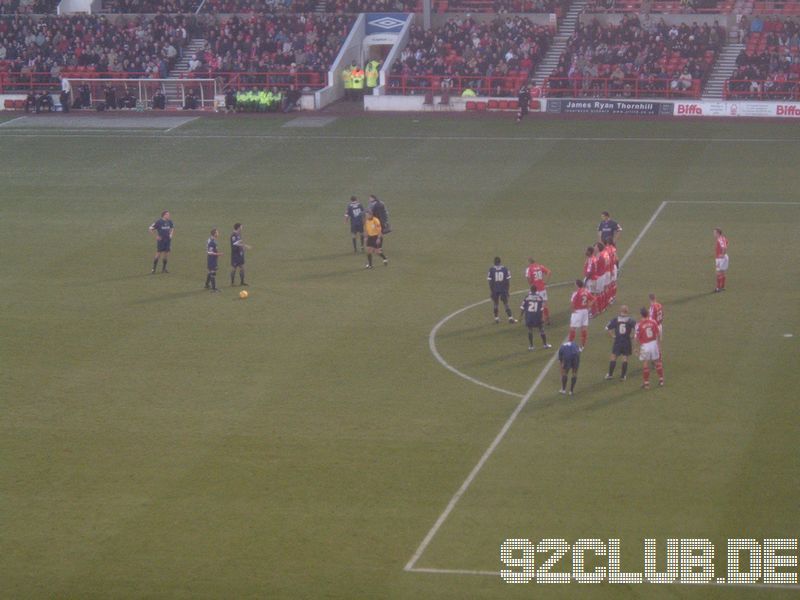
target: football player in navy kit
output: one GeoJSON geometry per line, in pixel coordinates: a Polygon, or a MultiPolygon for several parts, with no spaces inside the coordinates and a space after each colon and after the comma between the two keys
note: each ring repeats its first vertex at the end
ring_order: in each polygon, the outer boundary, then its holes
{"type": "Polygon", "coordinates": [[[232,269],[230,274],[231,286],[235,286],[235,276],[238,269],[241,286],[245,286],[249,285],[245,281],[245,272],[244,268],[245,260],[245,250],[251,248],[242,239],[242,223],[235,223],[230,239],[231,249],[231,265],[232,269]]]}
{"type": "Polygon", "coordinates": [[[151,274],[155,274],[159,257],[162,261],[162,273],[168,273],[167,266],[167,261],[171,248],[171,242],[175,228],[169,211],[166,210],[161,213],[161,217],[149,226],[149,231],[156,237],[157,243],[157,250],[154,259],[151,274]]]}
{"type": "Polygon", "coordinates": [[[528,329],[528,337],[529,345],[528,350],[532,351],[536,348],[533,343],[533,333],[534,329],[538,329],[544,348],[552,348],[547,342],[547,338],[544,329],[543,313],[544,301],[543,297],[539,294],[535,286],[531,286],[529,294],[526,295],[520,307],[521,311],[520,319],[524,317],[526,326],[528,329]]]}
{"type": "Polygon", "coordinates": [[[577,343],[573,341],[567,341],[560,346],[558,353],[558,357],[561,367],[561,388],[558,393],[573,395],[575,386],[577,381],[577,376],[580,364],[580,356],[581,350],[577,343]],[[567,384],[570,370],[572,373],[569,392],[567,392],[567,384]]]}
{"type": "Polygon", "coordinates": [[[601,212],[601,221],[598,227],[598,241],[604,244],[613,244],[616,248],[617,244],[618,233],[622,231],[622,227],[615,221],[610,218],[610,214],[606,211],[601,212]]]}
{"type": "Polygon", "coordinates": [[[360,246],[362,254],[365,250],[364,241],[364,207],[358,200],[356,196],[352,196],[346,210],[345,217],[345,223],[350,222],[350,230],[352,237],[352,242],[354,253],[357,253],[357,248],[356,237],[360,235],[360,246]]]}
{"type": "Polygon", "coordinates": [[[632,337],[636,324],[636,320],[629,316],[629,311],[628,307],[624,305],[620,307],[620,314],[612,319],[606,326],[609,336],[614,338],[608,372],[605,377],[606,380],[612,380],[618,357],[622,357],[621,375],[620,379],[624,381],[627,377],[628,358],[632,353],[632,337]]]}
{"type": "Polygon", "coordinates": [[[493,266],[489,268],[487,279],[489,283],[490,292],[490,296],[493,303],[493,311],[495,323],[499,323],[499,301],[503,302],[508,320],[511,324],[516,323],[508,302],[509,292],[510,272],[502,263],[500,257],[495,257],[493,266]]]}
{"type": "Polygon", "coordinates": [[[207,277],[205,283],[205,289],[210,289],[211,292],[219,292],[216,286],[216,273],[218,266],[218,259],[223,253],[219,251],[217,244],[217,240],[219,236],[219,230],[215,228],[210,231],[210,236],[207,242],[206,250],[207,256],[207,277]]]}

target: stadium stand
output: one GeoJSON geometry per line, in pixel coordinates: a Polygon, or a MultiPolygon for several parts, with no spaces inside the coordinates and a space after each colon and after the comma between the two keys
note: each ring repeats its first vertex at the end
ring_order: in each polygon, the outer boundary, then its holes
{"type": "Polygon", "coordinates": [[[54,16],[36,17],[18,15],[14,17],[0,19],[0,90],[27,89],[38,87],[51,87],[60,75],[71,77],[89,77],[107,72],[111,77],[154,77],[165,76],[185,45],[193,24],[183,16],[157,16],[151,19],[140,18],[112,20],[104,16],[78,14],[59,17],[54,16]]]}
{"type": "Polygon", "coordinates": [[[511,96],[516,94],[521,83],[527,81],[552,40],[553,32],[551,28],[535,24],[527,17],[513,16],[495,19],[490,22],[479,22],[471,18],[461,19],[450,19],[440,28],[426,31],[417,26],[413,27],[408,45],[404,49],[399,60],[394,64],[389,79],[389,94],[418,94],[430,90],[446,89],[450,92],[460,94],[468,87],[482,95],[511,96]]]}
{"type": "Polygon", "coordinates": [[[285,71],[290,72],[314,72],[322,79],[336,57],[354,21],[353,16],[339,15],[255,15],[245,18],[236,16],[221,20],[206,26],[203,34],[207,41],[206,48],[199,57],[200,63],[193,71],[202,76],[214,76],[220,73],[285,71]]]}
{"type": "Polygon", "coordinates": [[[739,5],[736,0],[607,0],[589,0],[587,7],[587,13],[622,13],[679,14],[729,14],[735,11],[739,5]]]}
{"type": "Polygon", "coordinates": [[[736,62],[736,71],[726,83],[725,97],[733,99],[768,100],[779,100],[800,99],[800,21],[790,18],[783,20],[772,17],[764,21],[757,19],[750,21],[750,32],[745,39],[745,48],[738,56],[736,62]]]}
{"type": "Polygon", "coordinates": [[[648,28],[643,27],[637,15],[624,15],[620,23],[603,25],[596,19],[577,26],[560,58],[556,70],[545,80],[545,95],[552,97],[687,97],[696,98],[700,96],[703,81],[707,76],[725,39],[725,30],[716,21],[712,26],[693,24],[668,25],[664,20],[648,28]]]}
{"type": "Polygon", "coordinates": [[[55,14],[59,0],[0,0],[0,15],[47,14],[55,14]]]}
{"type": "MultiPolygon", "coordinates": [[[[313,0],[293,0],[277,2],[267,2],[263,0],[206,0],[201,9],[200,13],[221,14],[264,14],[297,13],[307,13],[314,12],[317,7],[317,2],[313,0]]],[[[336,12],[326,6],[325,12],[336,12]]]]}
{"type": "Polygon", "coordinates": [[[102,4],[102,12],[121,14],[192,14],[196,13],[201,4],[201,0],[104,0],[102,4]]]}

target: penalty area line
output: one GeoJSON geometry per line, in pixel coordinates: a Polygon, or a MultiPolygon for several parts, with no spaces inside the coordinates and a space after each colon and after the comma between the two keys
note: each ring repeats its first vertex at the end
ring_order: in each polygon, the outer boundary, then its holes
{"type": "MultiPolygon", "coordinates": [[[[521,399],[498,433],[448,503],[405,566],[403,571],[410,572],[415,571],[415,566],[453,510],[504,438],[509,430],[551,369],[557,360],[557,353],[554,353],[526,393],[521,399]]],[[[662,201],[620,261],[620,270],[652,226],[667,204],[666,200],[662,201]]]]}

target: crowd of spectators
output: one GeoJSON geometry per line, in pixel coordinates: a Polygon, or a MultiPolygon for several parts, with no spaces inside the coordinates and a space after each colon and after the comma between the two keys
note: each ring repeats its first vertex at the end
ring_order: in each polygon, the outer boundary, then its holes
{"type": "MultiPolygon", "coordinates": [[[[493,0],[491,11],[499,14],[516,13],[554,13],[559,17],[565,14],[571,0],[493,0]]],[[[457,0],[449,5],[451,10],[457,9],[460,2],[457,0]]]]}
{"type": "Polygon", "coordinates": [[[54,14],[59,0],[0,0],[0,15],[42,14],[54,14]]]}
{"type": "Polygon", "coordinates": [[[316,10],[317,0],[276,0],[272,1],[260,0],[206,0],[200,13],[223,14],[269,14],[292,13],[308,13],[316,10]]]}
{"type": "Polygon", "coordinates": [[[32,73],[42,74],[33,79],[39,83],[56,81],[60,74],[91,71],[108,72],[121,76],[165,77],[186,44],[190,26],[186,18],[179,16],[158,16],[152,19],[135,18],[112,20],[104,16],[78,14],[69,16],[49,16],[38,18],[27,16],[0,19],[0,70],[21,81],[32,77],[32,73]]]}
{"type": "MultiPolygon", "coordinates": [[[[107,12],[132,14],[151,13],[196,13],[199,8],[202,14],[281,14],[286,13],[305,14],[317,11],[332,14],[356,14],[364,12],[422,12],[423,0],[207,0],[201,5],[201,0],[103,0],[103,10],[107,12]]],[[[433,12],[441,12],[446,9],[451,12],[492,12],[500,14],[519,13],[555,13],[560,16],[565,12],[571,0],[448,0],[432,0],[433,12]]],[[[0,0],[0,2],[18,2],[21,0],[0,0]]],[[[41,3],[46,0],[34,0],[41,3]]]]}
{"type": "Polygon", "coordinates": [[[715,21],[713,25],[692,23],[692,24],[669,25],[662,19],[644,26],[636,15],[626,15],[619,24],[602,25],[595,19],[588,23],[579,23],[549,80],[548,95],[618,96],[649,95],[699,95],[701,82],[706,78],[725,39],[725,30],[715,21]]]}
{"type": "Polygon", "coordinates": [[[769,19],[765,22],[757,18],[749,22],[749,31],[745,38],[746,48],[741,51],[736,60],[736,70],[727,83],[729,94],[738,98],[762,99],[798,99],[798,84],[800,84],[800,23],[793,19],[769,19]]]}
{"type": "Polygon", "coordinates": [[[209,23],[204,28],[203,34],[207,42],[205,49],[191,59],[190,68],[197,76],[211,76],[218,72],[308,72],[325,73],[330,68],[344,41],[354,20],[353,16],[339,15],[252,15],[245,18],[236,16],[209,23]]]}
{"type": "Polygon", "coordinates": [[[202,0],[103,0],[102,5],[103,12],[122,14],[194,14],[200,6],[202,0]]]}
{"type": "Polygon", "coordinates": [[[735,0],[589,0],[585,12],[594,13],[637,13],[645,11],[652,13],[711,13],[715,12],[724,13],[730,12],[735,4],[735,0]]]}
{"type": "Polygon", "coordinates": [[[392,68],[389,87],[422,90],[435,86],[436,81],[447,86],[454,82],[457,92],[464,85],[496,95],[515,95],[520,83],[528,79],[548,48],[553,36],[552,28],[536,24],[526,17],[514,16],[479,22],[470,17],[449,19],[443,27],[426,31],[418,26],[413,26],[409,42],[392,68]],[[504,89],[492,89],[499,86],[504,89]]]}

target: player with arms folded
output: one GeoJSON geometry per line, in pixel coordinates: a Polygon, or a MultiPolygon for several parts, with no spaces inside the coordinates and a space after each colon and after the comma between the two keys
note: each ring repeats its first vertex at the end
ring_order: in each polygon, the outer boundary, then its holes
{"type": "Polygon", "coordinates": [[[572,310],[568,340],[571,342],[575,340],[577,328],[581,330],[581,340],[580,349],[582,350],[586,345],[588,337],[589,312],[597,299],[586,288],[583,281],[579,279],[575,281],[577,290],[571,295],[571,304],[572,310]]]}
{"type": "Polygon", "coordinates": [[[617,254],[616,246],[612,243],[606,244],[606,250],[608,253],[611,266],[611,272],[608,303],[613,304],[616,299],[617,288],[618,268],[619,260],[617,254]]]}
{"type": "Polygon", "coordinates": [[[597,309],[597,313],[604,312],[608,304],[608,297],[611,278],[611,273],[612,267],[611,262],[611,258],[604,243],[598,241],[595,245],[596,269],[597,280],[595,293],[598,297],[597,309]]]}
{"type": "Polygon", "coordinates": [[[650,293],[648,297],[650,302],[648,309],[648,317],[654,320],[658,325],[661,338],[663,339],[663,325],[664,315],[663,306],[657,299],[655,293],[650,293]]]}
{"type": "Polygon", "coordinates": [[[490,291],[490,295],[493,305],[494,322],[499,324],[499,301],[503,302],[508,320],[511,324],[516,323],[508,303],[510,279],[511,278],[510,271],[503,265],[500,257],[495,257],[493,263],[488,272],[487,278],[490,291]]]}
{"type": "Polygon", "coordinates": [[[157,249],[153,263],[151,274],[155,274],[159,257],[162,261],[162,273],[168,273],[167,266],[167,261],[171,248],[171,242],[175,229],[169,210],[166,210],[161,213],[161,217],[149,226],[149,231],[153,234],[157,241],[157,249]]]}
{"type": "Polygon", "coordinates": [[[526,270],[526,278],[530,286],[532,286],[541,297],[543,302],[543,315],[545,324],[550,325],[550,315],[548,303],[548,296],[546,286],[550,279],[551,275],[550,269],[537,262],[531,257],[529,260],[529,264],[526,270]]]}
{"type": "Polygon", "coordinates": [[[547,342],[547,338],[544,330],[543,313],[544,300],[538,291],[535,286],[531,286],[530,291],[524,299],[520,307],[521,312],[520,319],[524,317],[526,325],[528,329],[529,351],[535,350],[533,339],[533,332],[534,328],[538,329],[545,350],[552,347],[547,342]]]}
{"type": "Polygon", "coordinates": [[[720,228],[714,228],[714,235],[716,239],[715,252],[716,284],[714,291],[715,293],[725,291],[726,278],[726,274],[729,264],[729,258],[727,253],[728,245],[728,240],[720,228]]]}
{"type": "Polygon", "coordinates": [[[641,308],[640,313],[642,319],[636,324],[635,331],[636,340],[639,346],[639,358],[643,365],[643,383],[642,388],[649,389],[650,385],[650,364],[654,363],[657,374],[659,378],[659,386],[664,386],[664,375],[660,347],[660,332],[658,324],[648,316],[648,308],[641,308]]]}
{"type": "MultiPolygon", "coordinates": [[[[583,281],[588,291],[593,295],[597,294],[598,279],[597,268],[597,258],[595,252],[595,248],[592,246],[588,246],[585,251],[585,258],[583,270],[584,277],[583,281]]],[[[591,309],[591,316],[593,317],[596,313],[596,304],[591,309]]]]}
{"type": "Polygon", "coordinates": [[[618,357],[622,357],[621,375],[620,379],[624,381],[627,377],[628,358],[632,353],[632,335],[634,331],[636,323],[634,319],[629,316],[629,311],[628,307],[623,305],[620,309],[619,315],[611,320],[606,327],[609,336],[613,338],[613,343],[611,357],[608,372],[605,377],[606,380],[612,380],[618,357]]]}

